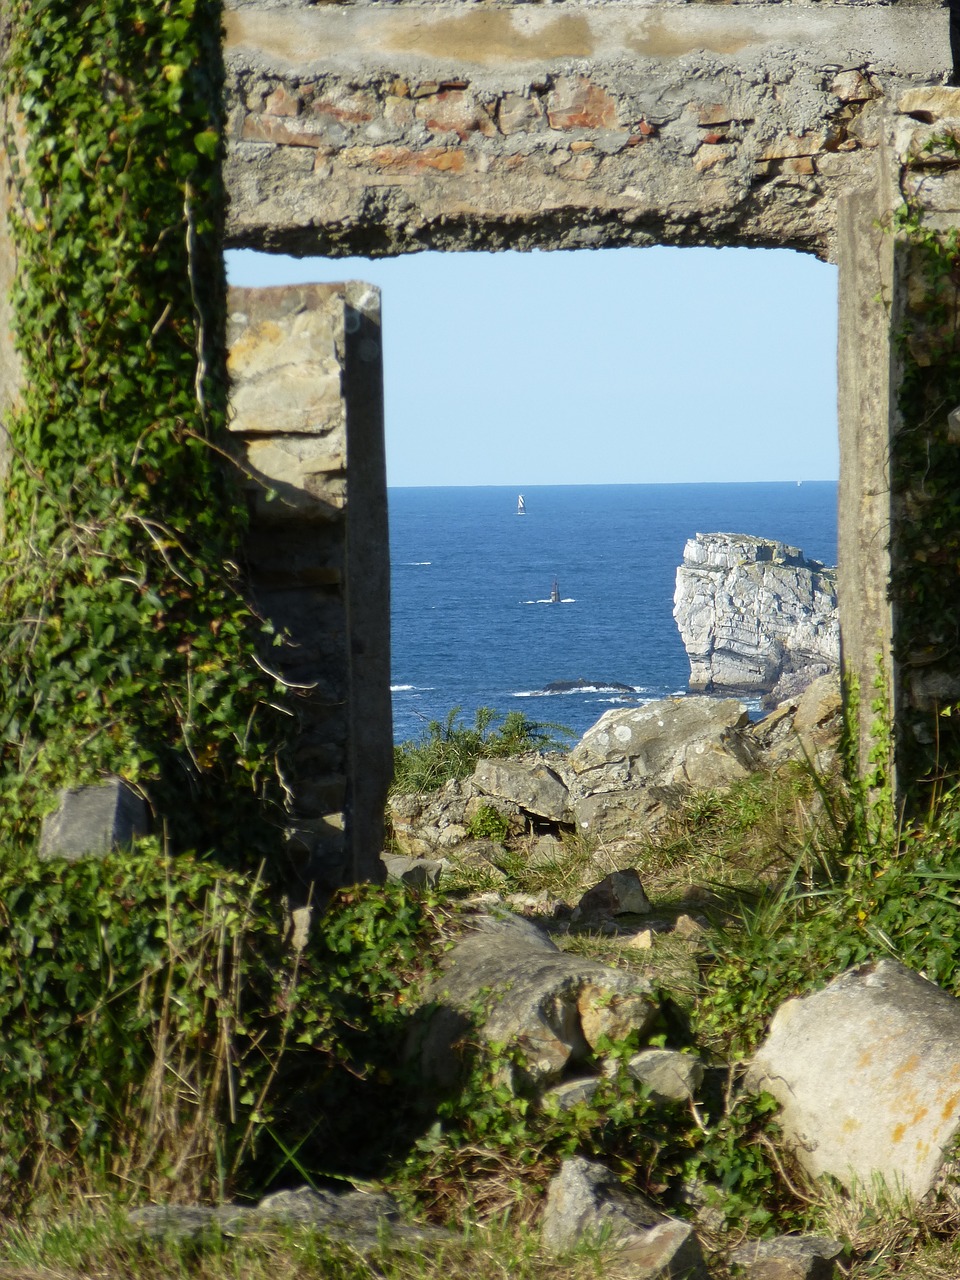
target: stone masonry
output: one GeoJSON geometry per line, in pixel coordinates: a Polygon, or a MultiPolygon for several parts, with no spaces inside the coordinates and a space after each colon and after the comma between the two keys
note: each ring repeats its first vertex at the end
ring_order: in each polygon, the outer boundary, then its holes
{"type": "MultiPolygon", "coordinates": [[[[932,128],[960,140],[960,96],[941,87],[950,62],[946,9],[933,2],[678,3],[673,0],[570,0],[550,4],[407,0],[315,5],[303,0],[227,0],[224,31],[228,245],[306,254],[398,254],[426,249],[567,249],[662,243],[792,247],[840,262],[839,376],[841,455],[839,581],[843,666],[868,689],[880,662],[903,732],[921,736],[920,722],[960,695],[960,654],[951,642],[897,648],[903,618],[889,604],[891,566],[903,571],[898,531],[922,503],[922,477],[889,474],[901,373],[898,337],[915,268],[889,228],[908,188],[937,226],[957,225],[960,196],[951,160],[907,173],[905,161],[932,128]]],[[[291,634],[291,643],[263,655],[296,690],[300,713],[291,778],[292,840],[326,882],[376,875],[381,803],[390,767],[388,572],[377,301],[363,285],[235,292],[230,302],[234,433],[251,478],[255,522],[249,547],[253,583],[264,611],[291,634]]],[[[16,400],[18,374],[7,327],[0,323],[0,410],[16,400]]],[[[719,340],[727,358],[751,358],[727,335],[707,335],[690,351],[693,376],[719,340]]],[[[4,294],[17,269],[4,227],[0,229],[0,285],[4,294]]],[[[785,385],[802,395],[803,353],[785,353],[785,385]]],[[[861,727],[864,752],[871,746],[869,715],[861,727]]],[[[956,583],[943,571],[945,600],[956,583]]]]}
{"type": "Polygon", "coordinates": [[[389,603],[379,294],[367,285],[349,284],[230,290],[228,315],[230,426],[248,482],[252,519],[246,554],[257,605],[287,640],[264,648],[263,662],[287,681],[297,714],[287,787],[291,818],[288,840],[307,880],[326,888],[378,876],[383,808],[393,763],[389,685],[389,603]]]}
{"type": "Polygon", "coordinates": [[[938,79],[948,62],[946,11],[929,5],[597,2],[556,4],[358,3],[331,5],[233,1],[225,15],[231,244],[316,254],[408,252],[417,249],[571,248],[650,243],[787,246],[834,256],[838,199],[867,181],[865,159],[880,143],[883,112],[906,88],[938,79]]]}
{"type": "MultiPolygon", "coordinates": [[[[934,120],[923,101],[939,94],[950,61],[946,10],[932,3],[637,3],[423,3],[314,5],[266,0],[233,0],[225,14],[228,131],[229,244],[309,254],[384,254],[439,249],[566,248],[663,243],[794,247],[839,261],[841,305],[839,372],[841,459],[839,582],[844,667],[869,692],[879,669],[900,715],[908,705],[928,720],[960,684],[960,659],[945,658],[907,693],[902,664],[894,662],[894,618],[887,595],[892,563],[890,442],[899,429],[896,404],[900,374],[895,336],[903,267],[888,229],[902,192],[894,122],[934,120]]],[[[863,758],[870,752],[872,711],[862,723],[863,758]]],[[[796,355],[797,386],[802,386],[802,354],[796,355]]]]}

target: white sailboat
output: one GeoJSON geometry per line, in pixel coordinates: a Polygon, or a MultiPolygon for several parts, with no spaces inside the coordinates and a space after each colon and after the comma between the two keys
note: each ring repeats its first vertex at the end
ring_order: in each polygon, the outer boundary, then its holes
{"type": "Polygon", "coordinates": [[[516,514],[519,516],[526,515],[524,498],[522,494],[518,494],[517,510],[516,514]]]}

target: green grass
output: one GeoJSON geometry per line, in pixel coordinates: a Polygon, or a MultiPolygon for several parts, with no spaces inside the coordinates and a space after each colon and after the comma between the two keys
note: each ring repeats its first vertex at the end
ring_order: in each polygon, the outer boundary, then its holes
{"type": "Polygon", "coordinates": [[[454,1233],[442,1242],[379,1244],[362,1252],[346,1241],[332,1240],[311,1228],[276,1226],[235,1238],[211,1233],[202,1243],[137,1237],[119,1212],[83,1203],[61,1207],[62,1217],[55,1226],[0,1228],[0,1280],[131,1280],[245,1280],[409,1280],[475,1280],[480,1275],[492,1280],[600,1280],[609,1270],[610,1251],[588,1244],[558,1260],[543,1255],[534,1230],[500,1225],[454,1233]]]}

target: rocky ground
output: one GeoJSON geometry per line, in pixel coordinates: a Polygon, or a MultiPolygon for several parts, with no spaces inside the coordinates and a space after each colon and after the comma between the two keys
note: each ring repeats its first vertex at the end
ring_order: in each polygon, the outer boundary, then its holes
{"type": "MultiPolygon", "coordinates": [[[[290,1275],[338,1280],[460,1280],[481,1273],[517,1280],[804,1280],[947,1279],[959,1273],[950,1241],[958,1210],[951,1153],[960,1127],[960,1001],[895,960],[881,957],[825,976],[812,995],[783,1001],[745,1061],[731,1050],[737,1035],[690,1034],[709,969],[747,902],[772,901],[806,858],[834,842],[841,706],[837,679],[826,676],[755,724],[736,700],[690,697],[608,712],[570,751],[478,758],[470,774],[426,794],[394,794],[390,803],[391,848],[382,855],[388,877],[433,895],[444,924],[431,979],[414,993],[403,1065],[425,1100],[455,1099],[420,1140],[408,1174],[389,1186],[307,1186],[268,1196],[258,1204],[145,1208],[128,1214],[123,1230],[144,1248],[208,1257],[212,1242],[256,1280],[270,1271],[267,1255],[283,1257],[290,1275]],[[304,1233],[326,1243],[300,1267],[304,1233]],[[450,1223],[476,1223],[465,1236],[450,1223]]],[[[49,1269],[6,1272],[0,1274],[39,1280],[49,1269]]],[[[206,1262],[195,1274],[220,1280],[206,1262]]]]}

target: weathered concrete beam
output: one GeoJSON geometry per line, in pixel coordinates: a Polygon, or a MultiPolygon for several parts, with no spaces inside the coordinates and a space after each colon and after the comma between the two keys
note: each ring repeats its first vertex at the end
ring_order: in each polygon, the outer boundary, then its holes
{"type": "Polygon", "coordinates": [[[942,9],[829,3],[818,5],[747,3],[725,6],[621,1],[615,4],[564,4],[562,8],[500,3],[479,8],[433,4],[319,6],[238,6],[225,13],[226,57],[247,56],[258,70],[316,74],[327,71],[374,75],[388,65],[402,75],[447,77],[457,70],[469,69],[479,87],[497,87],[510,72],[521,78],[556,69],[564,61],[580,72],[652,60],[666,65],[691,58],[700,71],[713,70],[712,58],[747,71],[786,54],[803,66],[863,60],[877,70],[896,70],[923,76],[943,69],[947,18],[942,9]]]}
{"type": "Polygon", "coordinates": [[[227,11],[229,242],[307,254],[398,253],[423,248],[555,248],[652,243],[789,246],[834,255],[837,199],[869,183],[870,154],[880,140],[883,111],[906,87],[938,81],[949,64],[946,10],[924,6],[745,4],[726,6],[623,3],[609,4],[451,6],[435,4],[321,6],[242,4],[227,11]]]}

